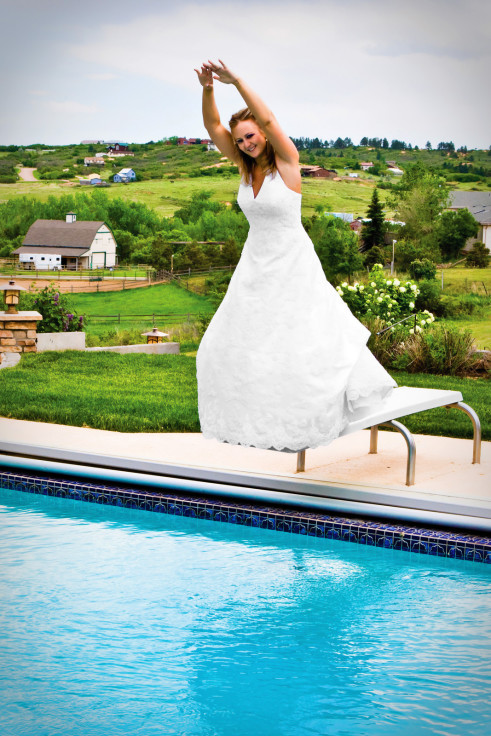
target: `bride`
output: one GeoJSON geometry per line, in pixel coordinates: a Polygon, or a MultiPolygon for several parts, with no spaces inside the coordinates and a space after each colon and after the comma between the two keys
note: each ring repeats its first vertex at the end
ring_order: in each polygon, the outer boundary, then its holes
{"type": "Polygon", "coordinates": [[[230,443],[269,449],[296,451],[328,444],[338,436],[349,421],[384,400],[396,384],[365,346],[370,333],[352,314],[337,292],[326,279],[313,245],[301,223],[301,183],[298,151],[267,106],[251,88],[219,59],[219,65],[210,61],[195,70],[203,89],[203,120],[209,135],[220,151],[237,165],[241,174],[238,202],[250,225],[249,234],[227,292],[202,339],[197,356],[198,402],[201,427],[204,437],[230,443]],[[221,123],[214,97],[214,80],[235,86],[247,107],[234,114],[229,122],[230,131],[221,123]]]}

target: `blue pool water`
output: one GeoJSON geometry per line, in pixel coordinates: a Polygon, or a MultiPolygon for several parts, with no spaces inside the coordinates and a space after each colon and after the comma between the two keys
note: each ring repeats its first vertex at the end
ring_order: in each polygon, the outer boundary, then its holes
{"type": "Polygon", "coordinates": [[[491,566],[361,546],[246,527],[90,504],[11,491],[0,492],[0,731],[3,736],[146,736],[176,734],[187,736],[365,736],[437,734],[482,736],[491,718],[491,566]]]}

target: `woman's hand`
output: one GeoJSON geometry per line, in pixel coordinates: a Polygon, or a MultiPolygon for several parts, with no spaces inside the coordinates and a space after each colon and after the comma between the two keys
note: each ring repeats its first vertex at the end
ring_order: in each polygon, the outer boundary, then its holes
{"type": "Polygon", "coordinates": [[[202,66],[214,73],[215,76],[213,78],[225,84],[235,84],[238,79],[231,70],[226,67],[223,61],[219,59],[220,66],[210,61],[202,66]]]}
{"type": "Polygon", "coordinates": [[[213,77],[211,68],[207,65],[203,64],[200,70],[194,69],[197,73],[200,84],[205,88],[213,88],[213,77]]]}

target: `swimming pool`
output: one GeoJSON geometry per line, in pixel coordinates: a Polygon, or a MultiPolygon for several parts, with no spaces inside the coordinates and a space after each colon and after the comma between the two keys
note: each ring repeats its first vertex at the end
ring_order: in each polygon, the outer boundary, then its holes
{"type": "Polygon", "coordinates": [[[69,734],[73,736],[180,734],[188,736],[245,736],[374,734],[482,734],[490,719],[491,670],[489,666],[491,566],[272,531],[265,529],[101,505],[8,490],[1,493],[0,550],[1,689],[0,732],[9,736],[69,734]]]}

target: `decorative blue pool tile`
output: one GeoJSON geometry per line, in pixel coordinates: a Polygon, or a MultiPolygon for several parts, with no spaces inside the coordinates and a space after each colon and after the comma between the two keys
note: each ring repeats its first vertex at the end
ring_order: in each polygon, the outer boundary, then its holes
{"type": "Polygon", "coordinates": [[[491,564],[491,539],[472,533],[455,532],[445,529],[427,529],[371,519],[352,519],[317,513],[313,511],[301,511],[193,496],[186,497],[175,493],[163,493],[158,489],[138,489],[47,477],[37,477],[8,471],[0,471],[0,487],[25,492],[94,503],[144,510],[212,521],[217,521],[322,538],[347,541],[364,545],[491,564]]]}
{"type": "Polygon", "coordinates": [[[278,521],[276,527],[276,531],[291,532],[292,530],[292,526],[290,522],[286,519],[281,519],[283,520],[278,521]]]}

